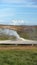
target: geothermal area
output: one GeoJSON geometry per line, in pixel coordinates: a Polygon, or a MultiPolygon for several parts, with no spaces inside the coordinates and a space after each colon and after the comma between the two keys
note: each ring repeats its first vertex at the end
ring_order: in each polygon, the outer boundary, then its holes
{"type": "Polygon", "coordinates": [[[37,40],[31,40],[25,39],[21,37],[20,36],[17,32],[17,31],[13,29],[14,30],[5,28],[1,27],[3,28],[0,27],[0,39],[1,39],[2,35],[5,36],[5,35],[8,36],[8,39],[3,40],[0,40],[0,45],[1,44],[17,44],[15,45],[22,44],[33,44],[31,45],[36,44],[37,44],[37,40]]]}

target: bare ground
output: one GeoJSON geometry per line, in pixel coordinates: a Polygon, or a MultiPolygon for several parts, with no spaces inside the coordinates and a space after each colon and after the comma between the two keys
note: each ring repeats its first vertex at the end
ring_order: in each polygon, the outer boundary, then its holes
{"type": "Polygon", "coordinates": [[[37,50],[37,46],[24,46],[26,45],[20,46],[22,45],[19,46],[15,45],[17,46],[7,45],[3,46],[5,45],[1,45],[0,48],[0,50],[33,50],[31,49],[37,50]]]}

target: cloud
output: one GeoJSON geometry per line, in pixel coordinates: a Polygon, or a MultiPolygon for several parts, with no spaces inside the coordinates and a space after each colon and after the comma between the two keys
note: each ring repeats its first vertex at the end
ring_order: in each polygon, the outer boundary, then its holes
{"type": "Polygon", "coordinates": [[[1,0],[0,2],[9,3],[21,3],[32,2],[37,2],[37,0],[1,0]]]}
{"type": "Polygon", "coordinates": [[[2,0],[3,3],[23,3],[27,0],[2,0]]]}
{"type": "Polygon", "coordinates": [[[13,9],[11,8],[4,8],[0,9],[0,19],[7,19],[11,17],[15,16],[15,11],[13,7],[13,9]]]}
{"type": "Polygon", "coordinates": [[[12,8],[15,7],[27,7],[31,8],[29,7],[33,8],[37,8],[37,5],[25,4],[21,5],[23,4],[19,5],[21,4],[17,5],[19,4],[12,6],[12,8]]]}
{"type": "Polygon", "coordinates": [[[14,2],[15,3],[14,6],[11,7],[32,7],[37,8],[37,0],[1,0],[1,3],[5,3],[10,4],[12,3],[12,6],[14,2]],[[17,4],[17,5],[16,6],[16,4],[17,4]]]}
{"type": "Polygon", "coordinates": [[[8,24],[13,25],[24,25],[25,23],[25,21],[23,20],[13,20],[8,24]]]}
{"type": "Polygon", "coordinates": [[[32,0],[33,2],[37,2],[37,0],[32,0]]]}
{"type": "Polygon", "coordinates": [[[22,6],[26,7],[37,8],[37,4],[36,6],[33,2],[29,2],[28,4],[22,6]]]}
{"type": "Polygon", "coordinates": [[[23,20],[11,20],[13,21],[9,20],[0,20],[0,24],[4,24],[11,25],[25,25],[25,21],[23,20]]]}

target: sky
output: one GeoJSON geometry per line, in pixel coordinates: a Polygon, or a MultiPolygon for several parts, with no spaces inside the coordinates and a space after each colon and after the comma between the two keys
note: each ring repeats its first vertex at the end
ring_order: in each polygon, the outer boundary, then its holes
{"type": "Polygon", "coordinates": [[[0,0],[0,24],[15,25],[37,25],[37,0],[0,0]]]}

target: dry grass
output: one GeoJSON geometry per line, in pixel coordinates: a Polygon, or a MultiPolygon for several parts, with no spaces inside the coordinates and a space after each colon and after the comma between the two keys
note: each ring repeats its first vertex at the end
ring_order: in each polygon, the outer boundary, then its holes
{"type": "Polygon", "coordinates": [[[19,45],[21,46],[13,45],[15,46],[11,45],[0,45],[0,50],[8,50],[12,49],[17,50],[28,50],[26,49],[30,50],[34,49],[37,50],[37,46],[28,46],[22,45],[24,46],[19,45]]]}

